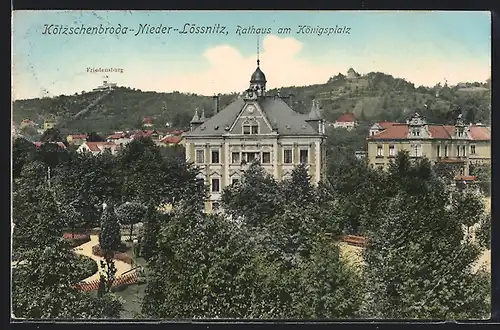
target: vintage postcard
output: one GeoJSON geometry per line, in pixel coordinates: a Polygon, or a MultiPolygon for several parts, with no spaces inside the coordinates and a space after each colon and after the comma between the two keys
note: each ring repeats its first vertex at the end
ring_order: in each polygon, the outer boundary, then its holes
{"type": "Polygon", "coordinates": [[[490,319],[491,155],[491,18],[489,12],[265,11],[14,11],[13,15],[12,122],[12,281],[11,308],[13,320],[34,319],[242,319],[349,320],[356,319],[479,320],[490,319]]]}

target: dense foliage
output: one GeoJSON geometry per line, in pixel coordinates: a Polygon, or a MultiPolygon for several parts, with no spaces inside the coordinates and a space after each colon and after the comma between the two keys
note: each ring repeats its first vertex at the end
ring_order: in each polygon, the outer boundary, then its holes
{"type": "Polygon", "coordinates": [[[118,317],[122,303],[108,290],[115,271],[110,258],[103,263],[102,284],[97,296],[83,294],[72,287],[85,273],[62,237],[63,229],[101,226],[100,245],[105,250],[116,250],[120,243],[120,223],[131,225],[141,220],[144,226],[139,238],[140,254],[147,262],[145,274],[146,288],[142,304],[142,316],[158,318],[301,318],[311,319],[371,317],[394,318],[481,318],[489,315],[489,279],[484,271],[473,268],[481,253],[490,244],[491,217],[485,210],[479,194],[467,189],[460,191],[449,186],[449,169],[434,167],[425,159],[414,161],[404,152],[399,152],[386,173],[373,168],[352,153],[362,144],[360,136],[365,128],[359,127],[357,131],[331,131],[327,142],[328,164],[325,179],[317,185],[313,184],[307,166],[296,166],[289,180],[277,181],[258,163],[249,164],[239,181],[222,190],[222,214],[204,214],[203,208],[207,195],[205,183],[198,178],[198,169],[177,156],[165,154],[149,139],[135,140],[116,156],[106,153],[96,156],[46,147],[37,149],[22,141],[15,140],[13,154],[16,173],[13,184],[13,249],[16,256],[25,262],[17,266],[13,279],[13,304],[16,317],[118,317]],[[345,233],[365,236],[368,242],[363,254],[364,263],[358,264],[343,255],[338,239],[345,233]]]}

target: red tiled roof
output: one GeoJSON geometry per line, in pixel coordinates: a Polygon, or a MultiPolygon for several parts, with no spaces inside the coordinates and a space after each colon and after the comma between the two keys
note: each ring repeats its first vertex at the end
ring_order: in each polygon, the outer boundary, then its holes
{"type": "Polygon", "coordinates": [[[377,140],[380,139],[402,139],[407,137],[408,135],[408,125],[404,124],[391,123],[392,125],[380,132],[369,137],[369,139],[377,140]]]}
{"type": "MultiPolygon", "coordinates": [[[[398,123],[383,122],[378,124],[384,128],[384,130],[367,138],[373,140],[402,139],[406,139],[408,136],[408,124],[398,123]]],[[[455,134],[455,126],[451,125],[426,125],[432,139],[451,139],[455,134]]],[[[469,126],[469,134],[473,140],[491,140],[491,133],[489,127],[477,126],[469,126]]]]}
{"type": "Polygon", "coordinates": [[[116,146],[114,143],[110,142],[86,142],[86,144],[90,151],[96,151],[94,152],[101,151],[101,148],[107,147],[111,147],[116,146]]]}
{"type": "Polygon", "coordinates": [[[460,176],[456,176],[455,179],[457,181],[474,181],[476,180],[476,176],[468,176],[458,175],[460,176]]]}
{"type": "Polygon", "coordinates": [[[74,139],[85,139],[89,136],[86,134],[71,134],[73,135],[68,135],[70,136],[74,139]]]}
{"type": "Polygon", "coordinates": [[[394,125],[394,124],[398,124],[399,123],[391,122],[383,121],[385,122],[379,122],[378,124],[384,129],[386,129],[394,125]]]}
{"type": "Polygon", "coordinates": [[[171,130],[173,131],[169,131],[168,134],[177,135],[179,135],[183,133],[183,130],[171,130]]]}
{"type": "Polygon", "coordinates": [[[177,144],[184,138],[181,136],[168,136],[170,137],[166,137],[160,141],[163,143],[170,144],[177,144]]]}
{"type": "Polygon", "coordinates": [[[354,114],[350,113],[345,113],[347,114],[343,114],[335,121],[338,122],[354,122],[355,120],[354,114]]]}
{"type": "Polygon", "coordinates": [[[152,123],[152,118],[151,117],[147,117],[143,119],[143,123],[152,123]]]}
{"type": "Polygon", "coordinates": [[[471,126],[469,129],[469,133],[472,139],[475,140],[491,140],[491,131],[489,127],[479,126],[471,126]]]}
{"type": "Polygon", "coordinates": [[[119,139],[127,136],[127,134],[125,133],[117,133],[113,134],[107,137],[107,139],[119,139]]]}
{"type": "MultiPolygon", "coordinates": [[[[64,143],[62,142],[57,142],[56,144],[61,148],[66,149],[66,147],[64,143]]],[[[40,146],[44,144],[43,142],[33,142],[33,143],[37,148],[42,147],[40,146]]],[[[53,144],[53,142],[46,142],[49,144],[53,144]]]]}

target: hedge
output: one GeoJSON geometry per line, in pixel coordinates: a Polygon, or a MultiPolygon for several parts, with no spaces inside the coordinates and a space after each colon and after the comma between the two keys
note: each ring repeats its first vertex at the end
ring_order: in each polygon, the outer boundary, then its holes
{"type": "MultiPolygon", "coordinates": [[[[126,253],[120,252],[114,252],[113,259],[118,260],[124,262],[128,264],[132,264],[133,262],[132,257],[126,253]]],[[[104,251],[102,251],[99,244],[92,246],[92,254],[96,256],[103,257],[104,257],[104,251]]]]}

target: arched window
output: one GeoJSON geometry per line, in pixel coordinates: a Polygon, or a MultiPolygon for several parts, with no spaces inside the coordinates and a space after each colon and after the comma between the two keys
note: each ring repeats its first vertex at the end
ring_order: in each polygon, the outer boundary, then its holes
{"type": "Polygon", "coordinates": [[[242,130],[244,135],[250,135],[259,134],[259,125],[257,121],[253,120],[247,120],[243,122],[242,126],[242,130]]]}

